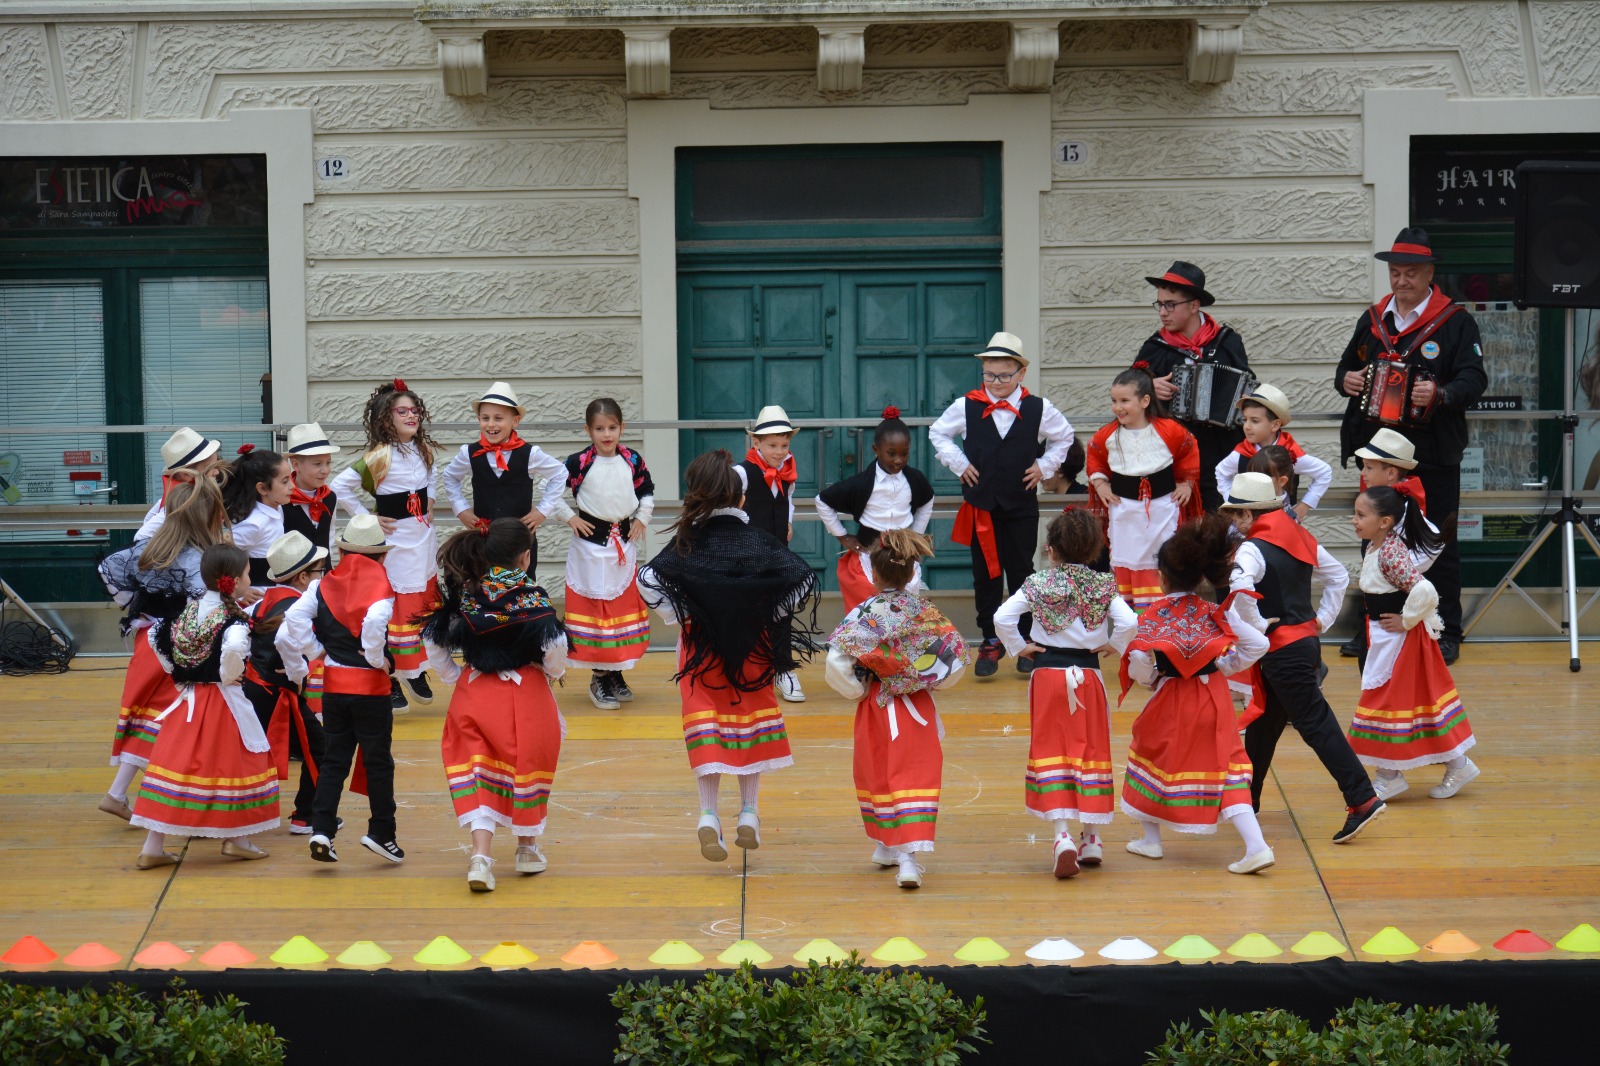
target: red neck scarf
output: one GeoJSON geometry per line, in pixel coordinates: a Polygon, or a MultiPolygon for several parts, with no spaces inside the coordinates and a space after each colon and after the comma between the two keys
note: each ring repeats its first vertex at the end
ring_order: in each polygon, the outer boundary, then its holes
{"type": "Polygon", "coordinates": [[[1215,340],[1220,332],[1220,325],[1214,318],[1202,314],[1202,322],[1199,328],[1191,338],[1164,328],[1159,331],[1158,336],[1161,341],[1170,346],[1187,352],[1197,359],[1201,357],[1205,346],[1215,340]]]}
{"type": "Polygon", "coordinates": [[[306,507],[313,523],[318,525],[329,510],[325,502],[331,492],[327,485],[320,486],[313,494],[308,494],[301,490],[297,483],[292,483],[291,505],[302,505],[306,507]]]}
{"type": "MultiPolygon", "coordinates": [[[[1272,443],[1286,449],[1294,461],[1298,462],[1306,454],[1302,448],[1287,431],[1279,431],[1272,443]]],[[[1261,447],[1248,441],[1241,441],[1235,448],[1235,452],[1247,458],[1253,458],[1259,451],[1261,447]]]]}
{"type": "MultiPolygon", "coordinates": [[[[991,417],[995,410],[1006,410],[1016,416],[1020,413],[1017,407],[1010,402],[1011,397],[999,400],[992,400],[987,390],[983,388],[976,388],[967,393],[966,398],[986,405],[981,416],[985,418],[991,417]]],[[[1029,395],[1025,386],[1020,386],[1014,395],[1018,403],[1029,395]]]]}
{"type": "Polygon", "coordinates": [[[745,458],[760,470],[770,491],[778,487],[780,483],[791,486],[797,479],[797,467],[793,454],[788,455],[779,467],[773,468],[768,465],[765,458],[756,447],[752,445],[745,458]]]}
{"type": "Polygon", "coordinates": [[[474,457],[489,454],[493,456],[493,461],[500,471],[504,472],[508,467],[507,454],[523,447],[524,443],[514,429],[504,442],[497,444],[491,443],[480,433],[479,447],[470,453],[474,457]]]}

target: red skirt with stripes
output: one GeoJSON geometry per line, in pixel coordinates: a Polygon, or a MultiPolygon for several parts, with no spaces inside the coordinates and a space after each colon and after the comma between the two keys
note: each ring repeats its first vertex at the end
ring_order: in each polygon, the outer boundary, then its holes
{"type": "Polygon", "coordinates": [[[1036,668],[1030,676],[1029,691],[1031,731],[1024,800],[1028,812],[1044,819],[1076,818],[1089,825],[1110,823],[1115,805],[1115,786],[1111,759],[1109,710],[1099,670],[1082,670],[1082,683],[1075,688],[1076,710],[1069,699],[1066,669],[1036,668]]]}
{"type": "Polygon", "coordinates": [[[196,837],[240,837],[275,828],[279,823],[279,780],[271,752],[250,752],[245,748],[235,718],[218,684],[195,685],[191,704],[187,697],[165,718],[133,806],[132,824],[162,833],[196,837]]]}
{"type": "MultiPolygon", "coordinates": [[[[711,670],[709,679],[718,688],[688,677],[680,679],[683,733],[691,767],[697,776],[713,773],[752,774],[783,768],[794,764],[784,719],[771,685],[753,693],[741,693],[727,684],[719,664],[711,670]]],[[[679,662],[681,668],[685,654],[680,641],[679,662]]]]}
{"type": "Polygon", "coordinates": [[[1362,764],[1400,771],[1455,759],[1475,745],[1475,738],[1454,682],[1437,643],[1420,624],[1407,632],[1388,681],[1376,688],[1363,690],[1347,737],[1362,764]]]}
{"type": "Polygon", "coordinates": [[[424,590],[417,592],[396,593],[394,610],[388,628],[387,647],[394,659],[395,676],[414,677],[425,671],[427,664],[421,636],[422,625],[417,619],[433,611],[440,604],[437,577],[430,577],[424,590]]]}
{"type": "Polygon", "coordinates": [[[155,718],[178,697],[177,690],[148,641],[149,630],[142,629],[135,631],[132,656],[125,679],[110,761],[113,766],[124,764],[143,766],[147,764],[161,728],[155,718]]]}
{"type": "Polygon", "coordinates": [[[932,696],[927,690],[895,698],[889,708],[877,705],[878,682],[874,680],[857,706],[854,727],[853,773],[865,834],[875,842],[915,852],[933,850],[942,776],[942,750],[939,721],[932,696]]]}
{"type": "Polygon", "coordinates": [[[498,675],[465,670],[455,687],[442,732],[441,749],[451,799],[460,826],[467,826],[476,819],[487,818],[521,836],[534,836],[544,832],[548,801],[560,751],[563,725],[546,675],[536,665],[519,669],[520,682],[503,679],[498,675]]]}
{"type": "Polygon", "coordinates": [[[1122,795],[1123,812],[1143,820],[1157,822],[1187,833],[1214,833],[1218,823],[1251,806],[1252,766],[1243,746],[1228,685],[1219,673],[1188,678],[1174,677],[1164,679],[1134,723],[1122,795]]]}
{"type": "Polygon", "coordinates": [[[583,596],[568,585],[566,592],[564,622],[572,648],[567,661],[570,667],[617,671],[630,668],[644,655],[649,643],[649,614],[634,582],[621,595],[610,600],[598,600],[583,596]]]}

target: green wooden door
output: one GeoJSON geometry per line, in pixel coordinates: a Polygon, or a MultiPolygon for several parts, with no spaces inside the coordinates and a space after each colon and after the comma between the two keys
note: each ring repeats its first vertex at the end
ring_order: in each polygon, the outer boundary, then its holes
{"type": "MultiPolygon", "coordinates": [[[[680,409],[683,418],[748,421],[764,404],[777,403],[803,428],[809,420],[837,418],[877,419],[890,403],[906,417],[934,416],[976,382],[973,357],[999,325],[1001,305],[1000,271],[996,268],[782,271],[775,270],[686,272],[679,279],[680,409]]],[[[797,497],[814,497],[821,486],[851,475],[872,462],[870,429],[824,427],[799,431],[792,445],[799,469],[797,497]]],[[[938,554],[924,569],[933,587],[962,587],[969,568],[967,550],[950,544],[948,519],[930,527],[938,554]]],[[[837,544],[817,522],[798,522],[792,547],[810,562],[833,589],[837,544]]],[[[712,448],[724,447],[738,458],[747,449],[744,433],[737,429],[683,431],[683,461],[712,448]]],[[[940,496],[959,493],[957,482],[934,458],[924,430],[913,432],[913,464],[930,476],[940,496]]]]}

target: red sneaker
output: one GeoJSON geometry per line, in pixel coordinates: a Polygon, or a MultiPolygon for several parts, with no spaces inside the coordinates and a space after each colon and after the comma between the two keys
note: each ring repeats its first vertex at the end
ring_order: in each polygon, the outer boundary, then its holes
{"type": "Polygon", "coordinates": [[[974,667],[974,674],[978,677],[986,677],[993,676],[997,671],[999,662],[1004,657],[1004,649],[998,638],[989,638],[980,645],[974,667]]]}

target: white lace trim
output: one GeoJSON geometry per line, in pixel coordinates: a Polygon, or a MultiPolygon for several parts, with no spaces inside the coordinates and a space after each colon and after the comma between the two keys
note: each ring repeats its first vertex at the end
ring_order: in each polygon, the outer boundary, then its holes
{"type": "Polygon", "coordinates": [[[1403,771],[1446,762],[1463,755],[1477,743],[1475,736],[1469,736],[1460,744],[1451,750],[1435,754],[1430,754],[1406,760],[1390,760],[1363,754],[1358,756],[1360,761],[1364,765],[1390,770],[1403,771]]]}
{"type": "Polygon", "coordinates": [[[1041,811],[1030,807],[1025,809],[1028,814],[1044,820],[1051,821],[1062,819],[1074,819],[1088,825],[1106,825],[1112,823],[1114,816],[1114,812],[1097,813],[1084,813],[1072,807],[1068,807],[1041,811]]]}
{"type": "Polygon", "coordinates": [[[222,828],[182,826],[160,822],[135,814],[130,821],[132,825],[169,836],[212,839],[238,838],[253,835],[276,828],[280,825],[281,819],[274,815],[269,821],[265,821],[240,828],[222,828]]]}
{"type": "Polygon", "coordinates": [[[728,774],[738,776],[762,773],[792,766],[794,762],[792,755],[764,761],[746,766],[736,766],[720,763],[711,763],[693,767],[696,778],[712,774],[728,774]]]}
{"type": "Polygon", "coordinates": [[[538,836],[544,833],[547,824],[543,821],[534,826],[516,825],[511,817],[489,807],[481,806],[472,811],[458,816],[458,826],[468,829],[475,820],[487,819],[503,827],[508,827],[514,835],[521,837],[538,836]]]}

